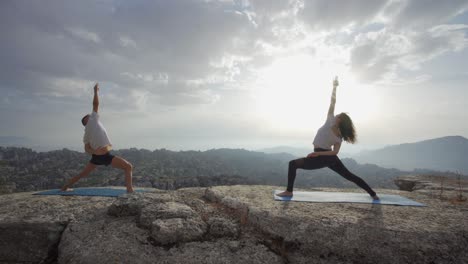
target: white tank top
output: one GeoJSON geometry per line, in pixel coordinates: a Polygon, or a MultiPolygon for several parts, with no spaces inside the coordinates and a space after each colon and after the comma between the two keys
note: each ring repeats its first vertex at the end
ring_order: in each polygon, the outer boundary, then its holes
{"type": "Polygon", "coordinates": [[[96,150],[97,149],[104,146],[111,145],[111,143],[106,130],[102,124],[99,120],[99,114],[93,111],[89,117],[88,121],[85,127],[85,132],[84,136],[83,141],[85,144],[90,143],[91,147],[96,150]]]}
{"type": "Polygon", "coordinates": [[[342,138],[337,136],[333,133],[332,128],[334,126],[335,122],[335,117],[332,115],[330,115],[323,126],[319,128],[313,142],[314,146],[318,148],[327,149],[331,149],[331,147],[335,144],[340,143],[342,142],[342,138]]]}

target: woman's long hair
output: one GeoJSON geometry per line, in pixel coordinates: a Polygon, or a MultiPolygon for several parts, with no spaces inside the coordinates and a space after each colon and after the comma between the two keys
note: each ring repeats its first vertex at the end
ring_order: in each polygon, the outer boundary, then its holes
{"type": "Polygon", "coordinates": [[[355,128],[353,122],[349,116],[345,113],[341,113],[340,115],[340,119],[339,128],[342,138],[347,142],[353,144],[357,141],[355,128]]]}

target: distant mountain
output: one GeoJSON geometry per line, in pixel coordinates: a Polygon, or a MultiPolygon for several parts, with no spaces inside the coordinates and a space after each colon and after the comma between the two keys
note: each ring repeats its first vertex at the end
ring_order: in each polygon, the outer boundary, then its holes
{"type": "Polygon", "coordinates": [[[458,171],[464,174],[468,174],[468,139],[461,136],[450,136],[446,137],[438,138],[413,143],[409,143],[389,146],[381,149],[362,152],[353,156],[355,160],[361,163],[370,163],[389,168],[396,168],[402,170],[411,170],[419,168],[442,171],[458,171]]]}
{"type": "Polygon", "coordinates": [[[260,152],[263,152],[268,154],[283,153],[287,153],[293,155],[297,157],[301,157],[305,156],[310,153],[313,152],[313,145],[309,148],[301,148],[285,146],[279,146],[275,147],[267,148],[257,150],[260,152]]]}
{"type": "Polygon", "coordinates": [[[28,138],[24,137],[12,136],[0,136],[0,146],[19,146],[21,147],[28,146],[32,145],[32,141],[28,138]]]}

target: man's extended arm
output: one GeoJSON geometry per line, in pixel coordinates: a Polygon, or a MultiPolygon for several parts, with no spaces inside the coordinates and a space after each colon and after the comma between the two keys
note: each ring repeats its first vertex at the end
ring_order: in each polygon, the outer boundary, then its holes
{"type": "Polygon", "coordinates": [[[97,82],[94,87],[94,91],[93,106],[93,112],[98,112],[99,104],[99,95],[98,97],[99,86],[97,82]]]}
{"type": "Polygon", "coordinates": [[[88,142],[86,145],[85,143],[85,152],[90,154],[94,154],[94,150],[88,142]]]}

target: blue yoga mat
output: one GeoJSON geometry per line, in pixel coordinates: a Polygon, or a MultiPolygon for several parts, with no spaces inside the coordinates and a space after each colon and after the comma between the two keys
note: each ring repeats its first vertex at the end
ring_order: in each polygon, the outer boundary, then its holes
{"type": "Polygon", "coordinates": [[[292,201],[311,202],[334,203],[358,203],[379,204],[390,205],[413,206],[425,206],[425,205],[414,201],[404,197],[397,195],[382,194],[378,194],[380,200],[375,201],[366,193],[353,193],[331,192],[311,192],[295,191],[294,196],[290,197],[280,197],[275,194],[283,192],[279,190],[275,190],[273,194],[275,200],[280,201],[292,201]]]}
{"type": "MultiPolygon", "coordinates": [[[[56,189],[39,192],[38,193],[34,193],[34,195],[51,195],[74,196],[96,196],[113,197],[117,197],[121,195],[126,194],[126,190],[124,189],[102,188],[73,188],[73,191],[68,191],[64,192],[59,190],[61,189],[56,189]]],[[[134,190],[137,192],[144,192],[144,190],[134,190]]]]}

